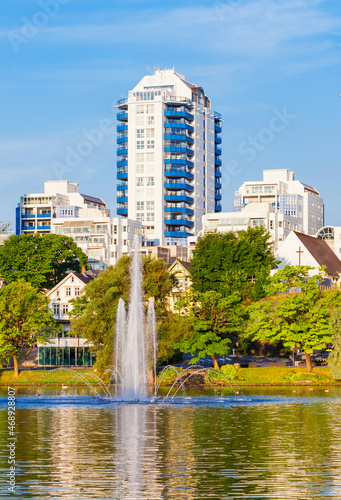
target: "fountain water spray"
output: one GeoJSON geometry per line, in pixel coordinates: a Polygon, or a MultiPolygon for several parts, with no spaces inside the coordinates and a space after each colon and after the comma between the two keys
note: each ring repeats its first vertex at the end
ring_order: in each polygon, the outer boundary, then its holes
{"type": "Polygon", "coordinates": [[[131,289],[127,320],[125,313],[124,301],[120,299],[118,305],[116,327],[115,358],[115,365],[116,373],[120,375],[120,393],[115,395],[125,400],[130,401],[138,401],[147,397],[147,371],[151,370],[155,381],[156,357],[156,324],[155,317],[154,300],[150,299],[149,303],[147,324],[146,329],[144,323],[143,299],[142,286],[142,261],[139,249],[139,240],[137,235],[135,235],[132,261],[130,270],[131,282],[131,289]]]}

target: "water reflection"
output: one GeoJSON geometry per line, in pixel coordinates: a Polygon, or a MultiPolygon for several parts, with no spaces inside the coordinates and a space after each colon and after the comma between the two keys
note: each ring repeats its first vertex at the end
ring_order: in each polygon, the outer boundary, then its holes
{"type": "MultiPolygon", "coordinates": [[[[140,500],[157,500],[161,499],[190,500],[214,498],[225,499],[300,499],[341,498],[341,433],[339,416],[341,408],[340,397],[306,397],[286,398],[282,394],[264,404],[246,404],[230,405],[224,398],[218,406],[192,404],[161,406],[130,405],[112,406],[76,406],[31,408],[17,409],[17,464],[19,468],[17,495],[10,498],[68,498],[73,499],[102,498],[140,500]]],[[[0,440],[1,480],[5,480],[7,471],[5,410],[0,410],[0,440]]],[[[7,497],[1,490],[0,497],[7,497]]]]}

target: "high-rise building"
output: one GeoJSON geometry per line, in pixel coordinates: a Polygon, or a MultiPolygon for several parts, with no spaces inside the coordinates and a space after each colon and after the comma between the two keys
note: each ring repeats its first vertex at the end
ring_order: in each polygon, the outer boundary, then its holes
{"type": "Polygon", "coordinates": [[[146,229],[146,242],[148,246],[170,244],[187,245],[187,237],[197,233],[201,228],[204,213],[221,212],[221,136],[221,115],[212,110],[210,100],[205,94],[202,88],[187,82],[184,76],[173,69],[155,71],[153,75],[146,75],[129,94],[128,98],[118,101],[117,152],[117,192],[118,214],[142,222],[146,229]]]}

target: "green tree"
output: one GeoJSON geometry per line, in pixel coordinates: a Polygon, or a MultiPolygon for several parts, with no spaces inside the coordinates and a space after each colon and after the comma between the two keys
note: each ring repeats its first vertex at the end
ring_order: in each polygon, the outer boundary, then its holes
{"type": "Polygon", "coordinates": [[[333,340],[329,324],[331,311],[341,301],[341,293],[337,290],[331,290],[321,291],[318,286],[318,281],[324,277],[323,271],[309,279],[308,274],[309,268],[301,266],[287,267],[276,273],[268,290],[274,292],[273,296],[264,298],[250,306],[250,318],[247,333],[253,340],[268,341],[275,343],[282,342],[283,346],[288,347],[296,346],[305,351],[307,373],[312,371],[311,355],[314,349],[322,349],[333,340]]]}
{"type": "Polygon", "coordinates": [[[168,311],[162,319],[158,321],[158,360],[160,364],[170,363],[180,361],[182,358],[182,352],[177,345],[178,342],[183,339],[189,339],[193,337],[193,323],[194,319],[193,315],[184,316],[174,312],[168,311]]]}
{"type": "Polygon", "coordinates": [[[11,236],[0,249],[0,277],[8,284],[22,279],[32,284],[32,286],[40,290],[53,288],[57,283],[65,277],[68,270],[79,272],[82,266],[85,266],[87,262],[87,257],[71,238],[60,235],[51,234],[43,235],[37,234],[30,235],[11,236]]]}
{"type": "Polygon", "coordinates": [[[333,343],[333,350],[330,354],[328,358],[328,364],[330,368],[332,374],[335,380],[341,380],[341,307],[338,307],[332,312],[330,324],[331,329],[332,333],[333,343]]]}
{"type": "MultiPolygon", "coordinates": [[[[69,314],[74,334],[82,336],[91,341],[98,350],[98,359],[97,366],[101,369],[106,367],[112,362],[113,348],[113,340],[118,302],[121,297],[127,303],[129,299],[130,285],[130,256],[123,256],[115,266],[108,268],[84,288],[84,294],[72,301],[73,307],[69,314]]],[[[143,256],[143,290],[146,309],[150,297],[154,297],[157,320],[163,320],[167,317],[166,304],[166,299],[172,287],[173,279],[168,272],[164,261],[143,256]]]]}
{"type": "Polygon", "coordinates": [[[23,281],[18,281],[5,286],[0,289],[0,356],[12,356],[14,363],[14,373],[17,377],[19,373],[18,366],[18,358],[23,355],[22,349],[29,348],[28,353],[38,342],[45,343],[47,339],[53,332],[58,330],[57,322],[52,318],[52,313],[48,306],[48,299],[31,286],[30,284],[23,281]]]}

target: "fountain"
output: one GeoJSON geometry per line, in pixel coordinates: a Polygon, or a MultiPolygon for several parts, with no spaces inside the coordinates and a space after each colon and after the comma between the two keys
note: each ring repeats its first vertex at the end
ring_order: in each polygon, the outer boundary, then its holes
{"type": "Polygon", "coordinates": [[[121,384],[116,389],[116,398],[126,401],[139,401],[147,398],[147,381],[152,382],[156,381],[156,320],[153,297],[149,301],[146,325],[144,320],[142,282],[142,262],[138,238],[135,234],[132,261],[130,271],[131,287],[127,318],[123,299],[119,299],[117,311],[115,343],[115,371],[121,384]]]}

